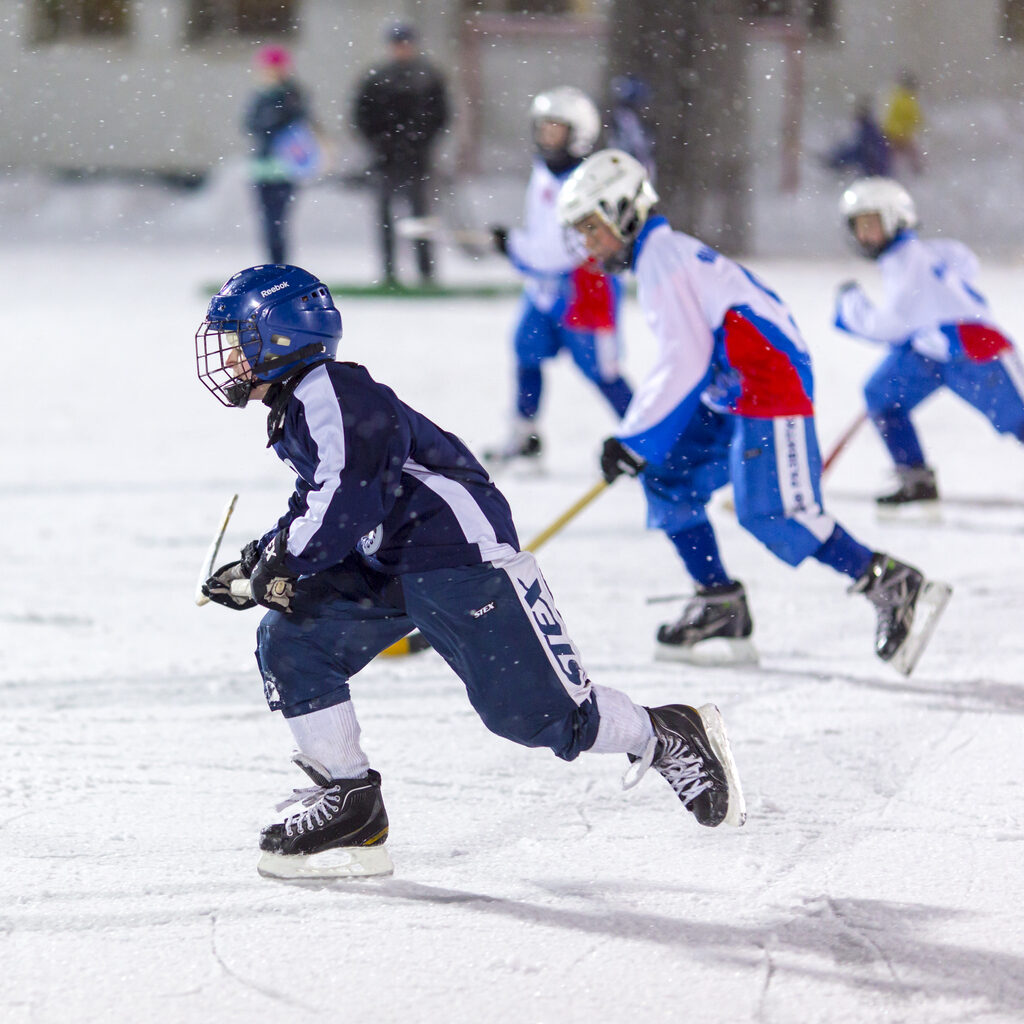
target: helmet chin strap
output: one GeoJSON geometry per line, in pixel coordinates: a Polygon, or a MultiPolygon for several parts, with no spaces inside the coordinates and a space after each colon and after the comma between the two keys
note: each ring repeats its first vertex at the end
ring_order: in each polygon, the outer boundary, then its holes
{"type": "Polygon", "coordinates": [[[252,377],[244,381],[236,381],[223,387],[222,392],[225,398],[232,407],[241,408],[246,406],[253,390],[257,383],[252,377]]]}

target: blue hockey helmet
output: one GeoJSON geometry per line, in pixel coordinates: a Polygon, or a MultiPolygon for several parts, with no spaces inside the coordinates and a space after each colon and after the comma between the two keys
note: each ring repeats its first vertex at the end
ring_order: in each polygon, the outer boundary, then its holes
{"type": "Polygon", "coordinates": [[[285,265],[260,265],[234,274],[211,300],[205,317],[195,334],[198,378],[225,406],[245,406],[253,389],[261,384],[283,380],[304,368],[334,358],[342,335],[342,319],[325,284],[301,268],[285,265]]]}

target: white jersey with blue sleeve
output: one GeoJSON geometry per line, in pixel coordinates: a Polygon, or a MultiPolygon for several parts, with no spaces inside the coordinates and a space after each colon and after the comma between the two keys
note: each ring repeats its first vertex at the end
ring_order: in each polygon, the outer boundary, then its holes
{"type": "Polygon", "coordinates": [[[978,270],[978,259],[968,247],[956,240],[922,240],[912,231],[903,231],[878,260],[884,295],[881,304],[874,304],[859,285],[848,286],[841,291],[836,304],[835,325],[838,329],[874,342],[892,345],[908,343],[925,357],[947,362],[960,345],[971,357],[971,351],[984,352],[1011,347],[1011,343],[993,326],[987,301],[974,285],[978,270]]]}
{"type": "Polygon", "coordinates": [[[662,461],[702,400],[709,406],[732,414],[760,418],[813,415],[813,378],[806,346],[787,306],[751,272],[691,236],[672,230],[665,217],[651,217],[637,240],[633,255],[639,302],[658,343],[655,364],[635,394],[617,434],[624,443],[655,464],[662,461]]]}

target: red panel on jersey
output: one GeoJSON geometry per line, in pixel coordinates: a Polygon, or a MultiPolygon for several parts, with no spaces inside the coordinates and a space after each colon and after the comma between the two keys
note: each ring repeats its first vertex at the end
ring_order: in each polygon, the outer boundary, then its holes
{"type": "Polygon", "coordinates": [[[805,390],[797,371],[785,354],[773,346],[756,327],[735,310],[729,310],[724,320],[726,353],[730,364],[740,378],[741,395],[735,404],[735,411],[741,415],[760,418],[771,418],[777,416],[813,416],[813,405],[805,390]]]}
{"type": "Polygon", "coordinates": [[[970,360],[977,363],[983,363],[993,360],[1003,352],[1012,349],[1012,343],[1000,332],[990,327],[980,324],[961,324],[958,328],[959,337],[964,350],[970,360]]]}
{"type": "Polygon", "coordinates": [[[615,298],[609,277],[599,270],[597,265],[593,260],[573,270],[571,277],[573,292],[573,298],[565,314],[564,323],[567,327],[578,330],[607,330],[615,327],[615,298]]]}

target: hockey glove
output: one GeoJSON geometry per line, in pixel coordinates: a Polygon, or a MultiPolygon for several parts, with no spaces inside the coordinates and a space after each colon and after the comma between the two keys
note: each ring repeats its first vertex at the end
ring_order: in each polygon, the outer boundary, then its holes
{"type": "Polygon", "coordinates": [[[245,610],[256,606],[256,602],[250,598],[239,597],[231,594],[231,583],[236,580],[248,578],[259,558],[258,542],[254,540],[249,542],[242,550],[240,560],[223,565],[204,583],[201,589],[203,594],[212,601],[234,610],[245,610]]]}
{"type": "Polygon", "coordinates": [[[490,226],[490,231],[494,247],[500,254],[508,256],[508,228],[501,226],[490,226]]]}
{"type": "Polygon", "coordinates": [[[294,596],[294,585],[298,577],[287,570],[285,565],[287,542],[287,530],[282,530],[277,533],[273,539],[265,548],[250,577],[253,600],[262,606],[289,614],[292,610],[291,601],[294,596]]]}
{"type": "Polygon", "coordinates": [[[621,475],[636,477],[646,468],[647,464],[645,459],[628,449],[616,437],[611,437],[605,440],[600,460],[600,465],[605,481],[609,484],[613,482],[621,475]]]}

